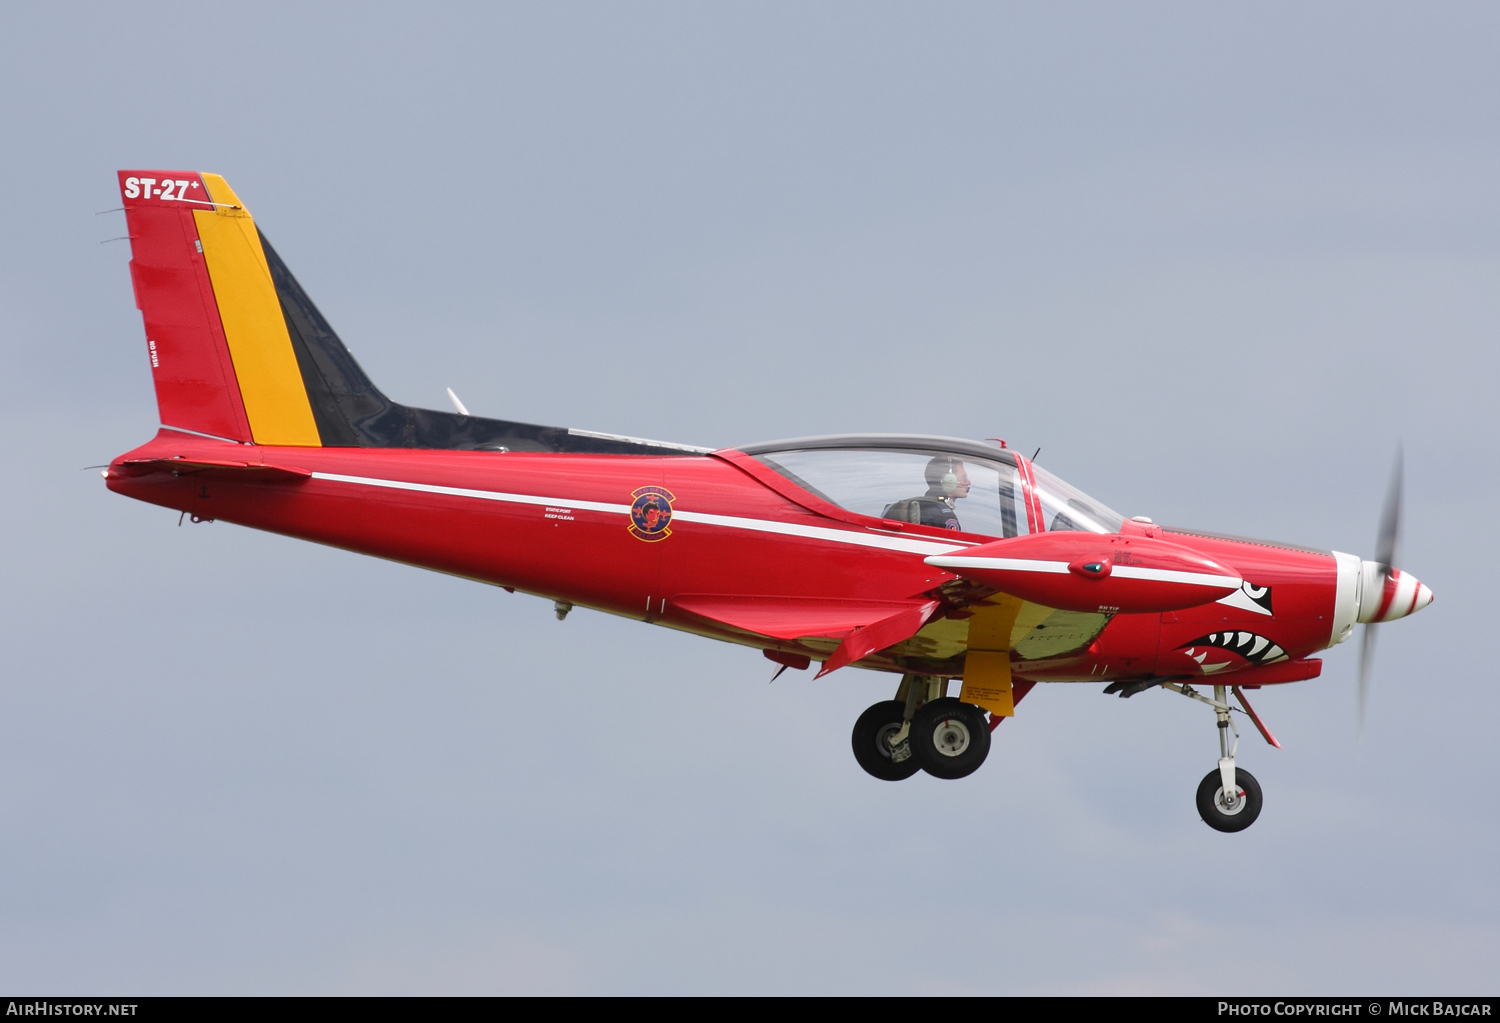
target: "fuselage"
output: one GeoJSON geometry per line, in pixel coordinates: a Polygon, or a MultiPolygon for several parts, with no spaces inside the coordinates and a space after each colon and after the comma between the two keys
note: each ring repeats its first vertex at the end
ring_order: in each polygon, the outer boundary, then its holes
{"type": "MultiPolygon", "coordinates": [[[[225,521],[330,545],[797,658],[827,659],[838,637],[771,635],[703,611],[718,601],[900,602],[930,596],[940,607],[918,634],[856,662],[880,670],[961,677],[973,584],[924,562],[926,557],[983,545],[995,537],[857,513],[810,492],[741,451],[654,455],[241,445],[163,429],[153,441],[114,460],[106,476],[111,490],[203,519],[225,521]]],[[[1307,656],[1344,639],[1357,614],[1357,557],[1125,522],[1119,531],[1167,538],[1237,570],[1246,586],[1232,597],[1181,610],[1152,613],[1083,614],[1030,605],[1021,612],[1011,659],[1015,677],[1034,681],[1103,681],[1222,674],[1256,685],[1314,677],[1319,664],[1307,656]]]]}

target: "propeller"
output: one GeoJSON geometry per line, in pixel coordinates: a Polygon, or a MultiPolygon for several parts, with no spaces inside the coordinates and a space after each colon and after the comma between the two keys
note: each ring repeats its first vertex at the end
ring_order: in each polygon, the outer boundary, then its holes
{"type": "MultiPolygon", "coordinates": [[[[1403,454],[1399,443],[1378,527],[1375,562],[1378,567],[1376,594],[1380,593],[1393,571],[1395,563],[1399,556],[1403,482],[1403,454]]],[[[1358,679],[1358,719],[1361,735],[1363,730],[1376,642],[1376,623],[1372,621],[1365,624],[1363,629],[1358,679]]]]}

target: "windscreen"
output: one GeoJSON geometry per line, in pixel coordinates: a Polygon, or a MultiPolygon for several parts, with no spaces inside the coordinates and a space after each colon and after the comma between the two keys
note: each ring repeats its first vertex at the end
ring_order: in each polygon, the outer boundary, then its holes
{"type": "Polygon", "coordinates": [[[1047,532],[1071,530],[1104,533],[1118,533],[1123,525],[1123,516],[1034,464],[1032,470],[1047,532]]]}

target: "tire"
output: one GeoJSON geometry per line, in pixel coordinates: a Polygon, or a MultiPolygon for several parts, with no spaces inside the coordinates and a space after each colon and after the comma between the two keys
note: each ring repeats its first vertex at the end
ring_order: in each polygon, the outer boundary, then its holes
{"type": "Polygon", "coordinates": [[[1202,820],[1217,831],[1230,833],[1244,830],[1254,823],[1262,809],[1263,801],[1262,790],[1254,776],[1242,769],[1236,767],[1236,785],[1241,797],[1240,808],[1227,812],[1215,802],[1222,789],[1221,773],[1216,768],[1201,781],[1196,794],[1196,805],[1202,820]]]}
{"type": "Polygon", "coordinates": [[[886,740],[900,729],[903,722],[905,703],[898,701],[885,701],[869,707],[856,721],[852,735],[853,752],[858,764],[871,776],[884,781],[898,781],[911,777],[922,767],[911,754],[909,741],[903,743],[897,755],[904,753],[904,758],[896,759],[891,748],[886,740]]]}
{"type": "Polygon", "coordinates": [[[990,731],[983,710],[949,696],[924,704],[913,718],[910,742],[914,756],[924,770],[935,777],[946,779],[962,778],[976,771],[985,761],[991,746],[990,731]]]}

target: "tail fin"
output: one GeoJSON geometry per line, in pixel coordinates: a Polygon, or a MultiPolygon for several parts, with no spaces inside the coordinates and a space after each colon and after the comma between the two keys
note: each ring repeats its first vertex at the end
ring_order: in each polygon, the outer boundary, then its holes
{"type": "Polygon", "coordinates": [[[390,400],[372,383],[286,267],[223,177],[211,173],[131,170],[118,172],[133,252],[131,270],[138,308],[142,311],[162,425],[235,441],[265,445],[423,448],[654,454],[697,453],[704,449],[408,407],[390,400]]]}
{"type": "Polygon", "coordinates": [[[223,179],[217,175],[170,171],[121,171],[119,177],[133,251],[131,267],[137,303],[143,314],[162,424],[239,441],[266,444],[318,446],[321,440],[255,222],[223,179]]]}

